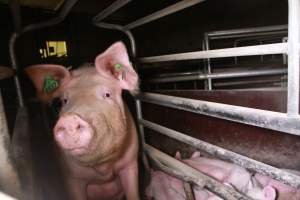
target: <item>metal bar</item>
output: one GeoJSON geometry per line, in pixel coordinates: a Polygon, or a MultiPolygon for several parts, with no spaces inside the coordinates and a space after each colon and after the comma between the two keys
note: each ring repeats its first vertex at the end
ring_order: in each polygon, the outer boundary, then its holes
{"type": "Polygon", "coordinates": [[[239,29],[235,29],[218,31],[207,32],[207,35],[211,38],[212,38],[216,36],[228,36],[244,34],[248,34],[259,33],[277,31],[285,31],[288,29],[288,25],[277,25],[275,26],[255,27],[239,29]]]}
{"type": "MultiPolygon", "coordinates": [[[[209,44],[209,38],[207,34],[205,34],[204,39],[205,43],[204,47],[205,45],[205,50],[209,50],[210,49],[209,44]]],[[[210,74],[211,74],[211,63],[209,58],[207,58],[207,73],[210,74]]],[[[207,83],[208,88],[206,89],[211,90],[212,90],[212,82],[211,78],[208,78],[207,83]]]]}
{"type": "Polygon", "coordinates": [[[298,116],[299,110],[299,76],[300,54],[299,56],[300,50],[300,25],[299,21],[300,17],[300,0],[288,0],[289,13],[288,38],[288,97],[287,110],[287,114],[291,116],[298,116]]]}
{"type": "Polygon", "coordinates": [[[3,200],[17,200],[17,199],[2,192],[0,192],[0,199],[3,200]]]}
{"type": "Polygon", "coordinates": [[[172,77],[154,78],[146,80],[145,81],[145,82],[154,83],[160,83],[175,82],[179,82],[197,80],[216,79],[232,78],[247,77],[257,76],[276,75],[287,74],[287,69],[271,69],[267,70],[255,70],[240,72],[233,72],[221,73],[205,74],[201,74],[172,77]]]}
{"type": "MultiPolygon", "coordinates": [[[[18,73],[18,66],[15,51],[15,43],[18,36],[18,34],[17,33],[13,33],[10,38],[9,45],[9,51],[12,68],[18,73]]],[[[24,100],[22,92],[22,90],[19,78],[16,74],[14,77],[14,80],[16,88],[17,96],[19,107],[24,107],[24,100]]]]}
{"type": "Polygon", "coordinates": [[[20,4],[19,0],[12,0],[8,1],[8,3],[12,14],[12,18],[14,27],[14,29],[17,33],[21,31],[21,23],[20,8],[20,4]]]}
{"type": "Polygon", "coordinates": [[[227,39],[238,38],[247,37],[264,36],[270,36],[282,34],[282,35],[286,35],[287,33],[287,31],[273,31],[275,32],[270,32],[254,33],[246,33],[234,35],[215,36],[211,36],[210,39],[210,40],[223,39],[227,39]]]}
{"type": "Polygon", "coordinates": [[[77,3],[78,0],[66,0],[61,9],[58,15],[58,16],[44,22],[42,22],[34,24],[29,25],[24,28],[21,32],[22,33],[30,31],[36,30],[50,26],[52,26],[62,22],[71,10],[73,6],[77,3]]]}
{"type": "Polygon", "coordinates": [[[111,14],[115,12],[119,9],[121,8],[130,2],[132,0],[116,0],[116,1],[112,3],[112,4],[95,16],[92,18],[94,19],[92,19],[94,23],[102,21],[102,20],[111,14]]]}
{"type": "Polygon", "coordinates": [[[285,132],[291,134],[300,136],[300,117],[289,117],[284,113],[282,113],[264,110],[231,105],[211,102],[184,98],[178,97],[159,94],[149,93],[144,93],[139,95],[139,99],[146,102],[191,112],[204,115],[223,119],[240,123],[246,124],[277,131],[285,132]]]}
{"type": "Polygon", "coordinates": [[[160,163],[161,169],[166,171],[168,173],[173,173],[178,176],[183,177],[184,175],[186,180],[199,186],[212,191],[219,196],[225,199],[236,200],[243,200],[247,199],[249,200],[251,199],[237,192],[232,188],[224,185],[204,174],[193,168],[162,152],[147,144],[146,143],[145,148],[147,153],[156,163],[160,163]],[[170,171],[168,168],[174,169],[170,171]]]}
{"type": "MultiPolygon", "coordinates": [[[[9,50],[12,67],[14,69],[18,72],[18,66],[16,57],[15,52],[15,44],[18,37],[22,34],[26,32],[31,31],[45,27],[57,24],[64,20],[66,16],[78,0],[68,0],[63,6],[58,16],[45,22],[38,23],[36,24],[32,24],[25,27],[17,33],[13,33],[10,39],[9,44],[9,50]]],[[[17,75],[16,77],[15,75],[14,79],[16,87],[18,99],[18,102],[20,107],[24,107],[24,102],[20,81],[17,75]]]]}
{"type": "Polygon", "coordinates": [[[95,22],[94,21],[94,25],[97,27],[108,29],[121,31],[121,32],[125,33],[128,37],[130,41],[131,46],[131,50],[134,58],[136,55],[136,45],[135,40],[133,35],[129,30],[125,30],[123,26],[115,24],[106,23],[102,22],[101,23],[95,22]]]}
{"type": "Polygon", "coordinates": [[[154,13],[142,18],[135,21],[129,24],[124,27],[125,30],[129,30],[137,27],[150,22],[158,19],[171,14],[179,11],[192,6],[194,5],[202,2],[206,0],[183,0],[170,6],[154,13]]]}
{"type": "Polygon", "coordinates": [[[21,197],[21,190],[20,179],[13,163],[13,161],[10,150],[11,150],[11,145],[8,127],[3,103],[1,91],[0,92],[0,183],[1,189],[7,193],[8,193],[17,197],[21,197]]]}
{"type": "Polygon", "coordinates": [[[276,54],[280,54],[287,53],[287,43],[277,43],[273,44],[259,45],[254,46],[250,46],[234,48],[229,48],[213,50],[203,51],[190,52],[186,53],[173,54],[157,56],[149,57],[143,57],[138,60],[142,63],[147,63],[162,62],[169,61],[190,60],[194,59],[217,58],[229,57],[240,56],[250,56],[257,55],[276,54]]]}
{"type": "Polygon", "coordinates": [[[274,167],[255,160],[247,157],[225,149],[208,143],[192,137],[176,131],[159,125],[146,120],[140,120],[140,122],[146,127],[172,138],[192,146],[198,149],[216,157],[226,160],[230,161],[245,168],[264,174],[282,182],[296,188],[300,189],[300,177],[294,174],[274,167]]]}

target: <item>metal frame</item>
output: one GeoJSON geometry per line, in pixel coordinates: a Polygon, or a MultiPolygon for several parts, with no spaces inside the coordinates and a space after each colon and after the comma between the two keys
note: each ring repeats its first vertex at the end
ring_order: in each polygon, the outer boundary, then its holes
{"type": "MultiPolygon", "coordinates": [[[[300,177],[295,175],[243,156],[204,142],[175,131],[142,119],[142,110],[141,101],[156,104],[223,119],[283,132],[295,135],[300,135],[300,118],[298,114],[299,94],[299,73],[300,27],[298,22],[300,9],[300,2],[297,0],[289,0],[289,25],[288,34],[290,39],[286,42],[274,44],[222,49],[214,50],[209,50],[208,39],[235,38],[249,36],[257,36],[270,35],[276,31],[276,33],[285,33],[287,29],[286,25],[275,26],[213,32],[206,33],[203,47],[206,51],[193,52],[149,57],[139,58],[138,61],[142,63],[161,62],[167,61],[216,58],[227,57],[256,55],[279,54],[288,54],[289,63],[288,68],[288,109],[287,114],[283,113],[269,111],[197,100],[183,98],[157,94],[143,93],[136,99],[137,116],[139,124],[138,126],[142,136],[143,148],[150,158],[157,163],[159,168],[163,171],[186,181],[192,182],[202,187],[208,187],[222,197],[228,197],[228,191],[230,194],[230,189],[226,188],[222,191],[216,191],[217,187],[224,188],[216,183],[211,183],[203,174],[192,171],[184,164],[176,162],[171,158],[150,146],[145,143],[144,134],[144,126],[175,139],[188,144],[217,157],[225,159],[247,168],[270,176],[280,181],[300,189],[300,177]]],[[[174,5],[138,20],[127,25],[123,26],[101,22],[102,18],[94,18],[93,22],[95,26],[110,29],[122,31],[128,36],[131,44],[131,49],[133,56],[136,56],[136,46],[134,38],[132,34],[129,30],[137,27],[175,12],[187,7],[187,0],[176,3],[177,6],[182,3],[176,10],[174,5]]],[[[212,88],[211,78],[242,76],[246,74],[210,74],[211,70],[209,66],[207,70],[208,74],[202,77],[191,73],[177,75],[196,76],[192,78],[208,79],[208,89],[212,88]]],[[[259,72],[253,72],[253,75],[279,74],[287,73],[283,68],[278,70],[259,72]]],[[[97,16],[107,16],[118,9],[120,5],[116,7],[112,6],[101,13],[97,16]]],[[[229,199],[243,199],[243,197],[233,196],[229,199]]],[[[188,1],[193,2],[189,6],[202,2],[203,1],[188,1]]],[[[168,77],[161,77],[164,79],[171,79],[168,77]]]]}

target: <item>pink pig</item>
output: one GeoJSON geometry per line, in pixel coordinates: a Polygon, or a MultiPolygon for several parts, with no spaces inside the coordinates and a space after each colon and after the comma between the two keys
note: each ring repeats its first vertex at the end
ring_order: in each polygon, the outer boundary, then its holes
{"type": "Polygon", "coordinates": [[[153,199],[158,200],[185,200],[186,198],[185,191],[184,193],[183,183],[181,180],[171,176],[161,171],[155,171],[151,170],[151,179],[150,183],[146,189],[146,195],[149,200],[153,199]]]}
{"type": "MultiPolygon", "coordinates": [[[[278,196],[277,200],[300,200],[300,191],[290,186],[284,184],[280,182],[275,180],[270,177],[257,173],[256,173],[254,177],[259,183],[265,187],[268,186],[270,186],[276,189],[278,196]]],[[[295,174],[299,176],[299,172],[295,172],[297,173],[295,174]]],[[[290,172],[293,173],[293,171],[290,172]]]]}
{"type": "MultiPolygon", "coordinates": [[[[220,160],[202,157],[200,156],[200,152],[194,152],[190,159],[183,159],[182,161],[192,167],[202,172],[207,175],[212,177],[224,184],[231,186],[240,192],[256,200],[275,200],[276,196],[276,192],[274,188],[270,186],[262,187],[251,175],[247,170],[239,166],[232,163],[227,162],[220,160]]],[[[196,198],[198,191],[198,196],[197,200],[203,200],[221,199],[210,193],[205,193],[202,188],[194,188],[195,196],[196,198]]],[[[179,152],[176,152],[176,158],[181,160],[181,156],[179,152]]]]}
{"type": "Polygon", "coordinates": [[[54,128],[54,138],[61,151],[63,165],[67,183],[70,189],[70,195],[72,200],[99,200],[107,200],[122,199],[125,195],[127,200],[139,200],[138,187],[138,165],[137,161],[138,149],[138,143],[136,129],[131,115],[126,105],[123,103],[121,94],[123,89],[127,90],[134,94],[138,89],[138,76],[132,67],[125,47],[123,43],[117,42],[110,47],[103,53],[97,56],[95,62],[95,66],[84,66],[76,70],[68,71],[64,66],[47,64],[41,65],[32,65],[25,70],[33,82],[37,91],[38,97],[45,102],[51,102],[53,98],[59,97],[63,104],[59,118],[54,128]],[[46,81],[54,82],[54,86],[49,88],[46,81]]]}

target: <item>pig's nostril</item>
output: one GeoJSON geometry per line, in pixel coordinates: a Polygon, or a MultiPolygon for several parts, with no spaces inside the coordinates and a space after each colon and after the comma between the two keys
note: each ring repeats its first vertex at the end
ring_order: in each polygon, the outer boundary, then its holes
{"type": "Polygon", "coordinates": [[[79,124],[78,124],[76,128],[78,130],[82,130],[83,128],[83,126],[79,124]]]}

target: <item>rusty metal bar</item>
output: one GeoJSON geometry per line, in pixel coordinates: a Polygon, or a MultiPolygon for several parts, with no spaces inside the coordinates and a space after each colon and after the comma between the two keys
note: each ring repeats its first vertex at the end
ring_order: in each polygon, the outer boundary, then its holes
{"type": "Polygon", "coordinates": [[[252,199],[234,190],[233,188],[226,186],[212,178],[193,168],[162,152],[147,144],[145,144],[145,150],[150,158],[153,159],[160,169],[165,172],[184,180],[190,182],[208,190],[212,191],[219,196],[225,199],[236,200],[250,200],[252,199]]]}
{"type": "Polygon", "coordinates": [[[296,188],[300,189],[300,177],[294,174],[271,166],[255,160],[244,156],[214,145],[208,143],[194,138],[185,134],[179,132],[159,125],[146,120],[140,120],[140,123],[144,125],[144,126],[160,133],[176,140],[180,141],[216,157],[233,162],[234,163],[250,170],[253,170],[262,174],[264,174],[284,183],[296,188]]]}
{"type": "Polygon", "coordinates": [[[102,11],[97,15],[93,17],[93,22],[96,23],[101,21],[108,16],[124,6],[130,2],[132,0],[116,0],[116,1],[112,3],[112,4],[102,11]]]}
{"type": "Polygon", "coordinates": [[[258,76],[282,75],[287,74],[287,69],[269,69],[267,70],[252,70],[241,72],[234,72],[220,73],[204,74],[200,73],[196,74],[183,75],[179,76],[171,77],[153,78],[145,80],[145,82],[156,83],[177,82],[187,81],[198,80],[217,79],[230,78],[249,77],[258,76]]]}
{"type": "Polygon", "coordinates": [[[147,57],[143,57],[139,59],[139,62],[143,63],[147,63],[162,62],[168,61],[191,60],[196,59],[219,58],[229,57],[240,56],[251,56],[256,55],[279,54],[286,54],[287,52],[287,43],[276,43],[274,44],[259,45],[253,46],[249,46],[233,48],[229,48],[213,50],[204,51],[200,51],[184,53],[173,54],[157,56],[147,57]]]}
{"type": "Polygon", "coordinates": [[[178,97],[159,94],[149,93],[143,93],[138,97],[143,101],[150,103],[187,111],[208,116],[214,117],[236,122],[255,126],[259,127],[287,133],[300,136],[300,117],[288,117],[287,114],[283,113],[276,112],[264,110],[231,105],[211,102],[178,97]]]}
{"type": "Polygon", "coordinates": [[[150,22],[158,19],[171,14],[179,11],[191,6],[195,5],[204,1],[206,0],[183,0],[179,2],[172,5],[168,7],[151,14],[147,16],[137,20],[129,24],[124,27],[125,30],[129,30],[137,27],[150,22]]]}
{"type": "Polygon", "coordinates": [[[219,39],[236,38],[240,36],[243,37],[247,37],[261,35],[268,35],[275,31],[278,32],[282,31],[282,33],[286,33],[288,28],[288,25],[278,25],[274,26],[256,27],[245,28],[241,29],[235,29],[218,31],[214,31],[208,32],[206,33],[210,39],[219,39]]]}

